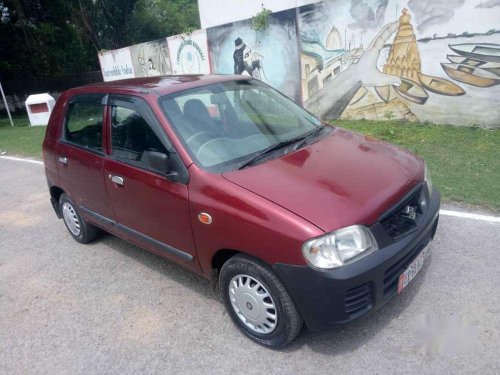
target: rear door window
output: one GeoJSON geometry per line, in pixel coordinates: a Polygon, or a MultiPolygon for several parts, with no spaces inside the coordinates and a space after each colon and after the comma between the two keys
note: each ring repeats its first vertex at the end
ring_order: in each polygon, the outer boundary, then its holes
{"type": "Polygon", "coordinates": [[[101,153],[103,152],[102,140],[102,136],[104,109],[104,94],[86,94],[84,95],[77,95],[70,100],[68,109],[66,114],[64,132],[63,136],[66,141],[83,148],[101,153]]]}

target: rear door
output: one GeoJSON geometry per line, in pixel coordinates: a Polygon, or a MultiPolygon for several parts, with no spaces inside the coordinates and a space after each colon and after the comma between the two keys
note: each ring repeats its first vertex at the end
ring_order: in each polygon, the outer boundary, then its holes
{"type": "Polygon", "coordinates": [[[163,256],[187,263],[187,267],[198,268],[198,262],[193,262],[195,254],[188,203],[188,191],[187,184],[174,181],[163,173],[150,166],[147,155],[148,151],[160,152],[174,158],[176,154],[164,131],[149,105],[142,98],[125,95],[111,95],[109,102],[110,110],[108,136],[109,141],[108,150],[109,154],[105,162],[106,185],[112,206],[116,214],[117,228],[125,234],[127,238],[163,256]]]}
{"type": "Polygon", "coordinates": [[[101,94],[80,94],[72,97],[68,103],[63,121],[61,135],[56,145],[57,167],[63,189],[82,210],[86,217],[90,212],[113,220],[114,215],[108,198],[103,175],[104,160],[103,143],[103,122],[106,109],[106,103],[107,95],[101,94]]]}

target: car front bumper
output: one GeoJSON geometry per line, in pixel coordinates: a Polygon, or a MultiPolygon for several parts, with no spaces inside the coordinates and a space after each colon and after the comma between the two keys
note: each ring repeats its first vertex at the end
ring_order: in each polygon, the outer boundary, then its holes
{"type": "Polygon", "coordinates": [[[300,266],[278,263],[273,266],[274,270],[285,284],[305,322],[310,330],[324,330],[336,325],[351,321],[377,309],[398,293],[398,283],[399,277],[419,254],[432,240],[436,231],[439,217],[440,197],[439,191],[434,189],[427,209],[422,218],[416,230],[395,241],[379,241],[376,234],[382,232],[381,223],[375,223],[371,228],[379,244],[379,250],[357,261],[332,270],[315,270],[307,266],[300,266]]]}

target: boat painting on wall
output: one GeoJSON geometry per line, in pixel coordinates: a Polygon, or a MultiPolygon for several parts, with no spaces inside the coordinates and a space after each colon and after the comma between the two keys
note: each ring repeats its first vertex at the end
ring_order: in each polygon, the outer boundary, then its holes
{"type": "Polygon", "coordinates": [[[424,88],[434,93],[439,94],[453,96],[457,96],[464,95],[465,91],[459,86],[449,81],[449,80],[438,77],[426,75],[420,72],[418,75],[420,82],[424,88]]]}
{"type": "Polygon", "coordinates": [[[482,61],[489,62],[493,62],[500,63],[500,45],[491,43],[478,44],[472,43],[466,43],[464,44],[457,44],[449,46],[452,50],[460,55],[482,61]]]}
{"type": "Polygon", "coordinates": [[[468,43],[464,44],[459,44],[451,45],[448,47],[460,56],[447,55],[447,58],[453,63],[442,63],[441,65],[448,76],[457,81],[483,88],[494,86],[500,84],[500,44],[487,43],[481,44],[468,43]]]}
{"type": "Polygon", "coordinates": [[[422,105],[426,102],[429,97],[427,92],[418,82],[410,80],[411,79],[401,78],[401,82],[399,86],[394,85],[393,87],[400,96],[407,100],[417,104],[422,105]]]}
{"type": "Polygon", "coordinates": [[[441,63],[444,70],[451,78],[457,81],[484,88],[489,87],[496,85],[500,83],[500,75],[493,73],[481,68],[462,64],[445,63],[441,63]]]}
{"type": "Polygon", "coordinates": [[[472,58],[470,58],[458,55],[447,55],[447,59],[452,63],[466,65],[474,67],[478,67],[485,70],[490,71],[500,76],[500,63],[490,62],[472,58]]]}

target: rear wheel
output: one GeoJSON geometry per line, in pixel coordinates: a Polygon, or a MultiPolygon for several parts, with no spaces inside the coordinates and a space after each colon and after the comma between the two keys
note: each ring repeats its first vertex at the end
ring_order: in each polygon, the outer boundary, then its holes
{"type": "Polygon", "coordinates": [[[86,221],[83,218],[79,212],[77,207],[67,194],[63,192],[59,199],[60,212],[62,213],[64,223],[69,232],[76,241],[85,244],[97,238],[100,233],[99,229],[86,221]]]}
{"type": "Polygon", "coordinates": [[[259,344],[272,348],[280,348],[286,346],[297,336],[302,326],[302,319],[284,286],[271,269],[263,263],[250,257],[239,254],[229,259],[223,266],[220,273],[219,282],[220,291],[226,308],[233,321],[243,333],[259,344]]]}

